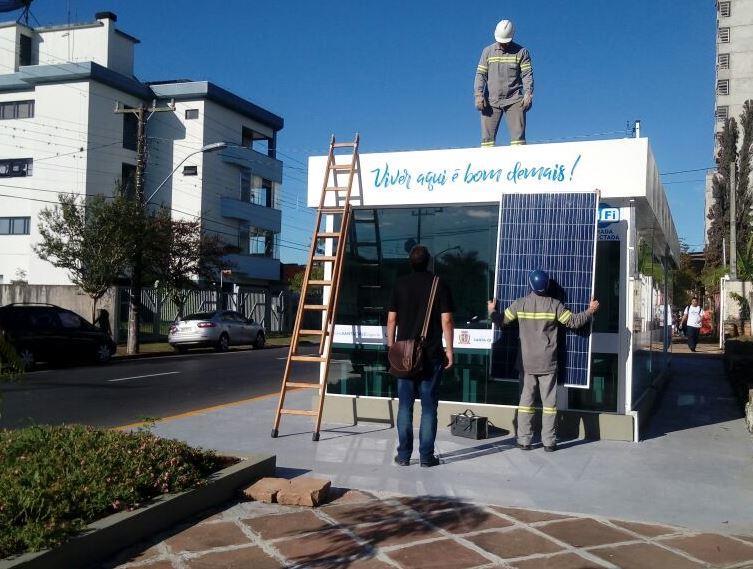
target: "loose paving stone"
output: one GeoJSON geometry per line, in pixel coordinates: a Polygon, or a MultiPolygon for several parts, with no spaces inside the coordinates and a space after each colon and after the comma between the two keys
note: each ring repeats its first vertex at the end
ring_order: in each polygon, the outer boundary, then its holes
{"type": "Polygon", "coordinates": [[[175,552],[193,552],[202,551],[218,547],[223,547],[250,543],[249,539],[235,523],[229,522],[217,522],[217,523],[192,526],[185,530],[166,540],[166,544],[175,552]]]}
{"type": "Polygon", "coordinates": [[[349,504],[325,506],[320,510],[343,524],[353,525],[378,522],[393,518],[405,517],[405,514],[397,508],[380,501],[375,501],[366,506],[363,504],[349,504]]]}
{"type": "Polygon", "coordinates": [[[502,528],[511,526],[513,523],[505,519],[485,511],[479,508],[467,508],[460,510],[450,510],[425,516],[425,519],[430,523],[440,528],[455,534],[462,534],[489,529],[502,528]]]}
{"type": "Polygon", "coordinates": [[[250,486],[243,490],[243,494],[248,498],[254,500],[268,503],[272,503],[276,501],[277,495],[280,491],[290,485],[290,481],[282,478],[266,477],[259,480],[250,486]]]}
{"type": "Polygon", "coordinates": [[[340,558],[349,558],[368,557],[369,553],[365,548],[343,532],[338,530],[328,530],[293,539],[277,542],[273,545],[280,553],[288,559],[305,566],[312,565],[316,562],[316,567],[321,567],[324,562],[334,563],[340,558]]]}
{"type": "Polygon", "coordinates": [[[626,532],[611,527],[590,518],[583,518],[553,522],[536,527],[541,531],[558,539],[576,547],[588,547],[634,540],[635,538],[626,532]]]}
{"type": "Polygon", "coordinates": [[[252,546],[226,551],[209,553],[200,557],[191,559],[184,561],[185,565],[188,569],[276,569],[285,567],[273,558],[269,556],[259,547],[252,546]]]}
{"type": "Polygon", "coordinates": [[[625,529],[632,531],[645,537],[653,538],[663,535],[667,535],[677,533],[679,529],[670,527],[658,525],[635,522],[629,522],[617,520],[609,520],[614,524],[625,529]]]}
{"type": "Polygon", "coordinates": [[[605,548],[591,549],[590,553],[606,560],[623,569],[643,569],[647,567],[654,567],[664,569],[693,569],[705,566],[655,545],[647,543],[639,543],[605,548]]]}
{"type": "Polygon", "coordinates": [[[264,539],[275,539],[285,537],[289,537],[303,533],[318,531],[332,527],[329,523],[316,516],[312,511],[302,511],[300,512],[277,515],[271,515],[242,520],[241,521],[264,539]]]}
{"type": "Polygon", "coordinates": [[[404,569],[422,569],[430,567],[434,569],[463,569],[491,563],[490,561],[471,549],[467,548],[452,540],[440,540],[433,542],[411,546],[389,552],[387,555],[394,560],[404,569]]]}
{"type": "Polygon", "coordinates": [[[524,523],[532,523],[564,519],[573,516],[568,516],[533,510],[528,510],[520,508],[516,508],[496,506],[491,506],[491,508],[499,512],[512,517],[515,519],[524,523]]]}
{"type": "Polygon", "coordinates": [[[373,546],[386,547],[408,543],[423,540],[442,537],[441,534],[425,524],[413,521],[399,520],[392,520],[371,525],[361,526],[352,529],[359,537],[373,546]]]}
{"type": "Polygon", "coordinates": [[[602,569],[604,565],[599,564],[574,553],[562,553],[548,557],[538,558],[509,562],[515,569],[602,569]]]}
{"type": "Polygon", "coordinates": [[[315,507],[326,501],[331,484],[331,481],[312,477],[300,477],[291,480],[289,485],[282,488],[277,494],[276,499],[278,503],[286,505],[315,507]]]}
{"type": "Polygon", "coordinates": [[[535,554],[554,553],[563,549],[563,547],[550,540],[530,531],[521,528],[503,532],[489,532],[471,536],[465,538],[487,551],[505,559],[520,557],[524,557],[535,554]]]}
{"type": "Polygon", "coordinates": [[[722,535],[712,534],[697,534],[699,535],[670,538],[660,542],[685,552],[696,558],[706,562],[717,565],[747,562],[753,562],[753,546],[722,535]]]}
{"type": "Polygon", "coordinates": [[[356,490],[337,488],[330,488],[330,496],[331,500],[330,504],[334,505],[338,504],[359,503],[367,502],[375,499],[375,496],[369,493],[356,490]]]}

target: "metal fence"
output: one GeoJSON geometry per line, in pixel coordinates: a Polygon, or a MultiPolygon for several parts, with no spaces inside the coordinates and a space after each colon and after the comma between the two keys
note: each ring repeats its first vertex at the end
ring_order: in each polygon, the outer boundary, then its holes
{"type": "MultiPolygon", "coordinates": [[[[273,292],[262,288],[243,290],[231,293],[214,290],[188,290],[183,310],[183,315],[218,310],[234,310],[263,325],[267,332],[286,333],[290,331],[290,309],[287,292],[273,292]]],[[[144,342],[165,340],[171,326],[178,316],[178,305],[172,301],[164,289],[145,287],[141,291],[140,341],[144,342]]],[[[119,287],[117,293],[118,323],[118,339],[124,341],[127,336],[128,310],[130,291],[129,287],[119,287]]]]}

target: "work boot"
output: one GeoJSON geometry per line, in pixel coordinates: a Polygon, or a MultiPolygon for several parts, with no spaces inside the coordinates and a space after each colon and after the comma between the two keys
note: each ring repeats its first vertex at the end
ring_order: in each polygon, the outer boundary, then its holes
{"type": "Polygon", "coordinates": [[[398,456],[394,456],[394,463],[399,466],[409,466],[410,464],[410,459],[403,459],[398,456]]]}
{"type": "Polygon", "coordinates": [[[553,445],[546,446],[545,444],[544,448],[545,452],[554,452],[557,450],[557,446],[556,443],[551,444],[553,445]]]}
{"type": "Polygon", "coordinates": [[[530,444],[525,444],[517,443],[517,448],[525,451],[529,451],[532,450],[532,445],[530,444]]]}

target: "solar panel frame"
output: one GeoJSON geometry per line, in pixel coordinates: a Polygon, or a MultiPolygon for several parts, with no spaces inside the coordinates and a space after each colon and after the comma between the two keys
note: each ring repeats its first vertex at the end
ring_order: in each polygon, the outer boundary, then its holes
{"type": "MultiPolygon", "coordinates": [[[[498,302],[497,309],[501,312],[514,300],[529,293],[527,273],[535,268],[546,268],[555,283],[562,281],[557,296],[575,313],[585,310],[594,295],[599,197],[599,190],[561,192],[504,192],[500,199],[498,223],[498,245],[495,270],[495,297],[498,302]],[[557,200],[579,204],[581,212],[562,212],[568,209],[550,207],[545,216],[536,223],[525,223],[523,233],[511,234],[513,224],[505,222],[505,213],[516,212],[506,201],[514,199],[551,204],[557,200]],[[532,239],[554,244],[554,249],[544,248],[538,257],[529,250],[507,252],[502,248],[508,243],[529,245],[532,239]],[[574,216],[580,214],[575,251],[567,255],[559,255],[556,263],[546,260],[572,245],[566,238],[566,233],[574,227],[574,216]],[[582,277],[588,268],[590,273],[589,281],[576,283],[588,286],[574,287],[567,275],[581,269],[572,278],[582,277]],[[502,273],[506,270],[516,272],[514,282],[501,283],[502,273]],[[579,298],[570,299],[566,293],[581,287],[579,298]],[[512,269],[501,268],[504,255],[509,255],[506,266],[513,265],[512,269]]],[[[567,388],[590,389],[592,322],[580,330],[560,329],[558,363],[558,380],[567,388]]],[[[508,326],[502,330],[493,325],[493,335],[491,375],[494,380],[519,382],[519,376],[515,372],[519,355],[518,326],[508,326]]],[[[530,214],[531,207],[524,202],[518,213],[530,214]]]]}

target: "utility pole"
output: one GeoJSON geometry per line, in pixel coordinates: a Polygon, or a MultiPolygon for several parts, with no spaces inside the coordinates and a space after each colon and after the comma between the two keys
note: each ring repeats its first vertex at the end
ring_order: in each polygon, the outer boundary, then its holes
{"type": "Polygon", "coordinates": [[[734,161],[730,163],[730,278],[733,280],[737,280],[736,237],[736,162],[734,161]]]}
{"type": "MultiPolygon", "coordinates": [[[[146,214],[146,208],[144,187],[145,173],[147,162],[147,148],[146,123],[154,112],[174,112],[175,108],[174,100],[166,107],[156,107],[156,100],[148,107],[144,102],[134,108],[125,108],[116,103],[115,114],[122,114],[131,113],[137,117],[137,160],[135,178],[135,197],[144,217],[146,214]]],[[[127,354],[135,354],[139,352],[139,334],[143,263],[143,252],[144,246],[143,231],[137,237],[134,259],[132,263],[131,283],[129,301],[127,348],[127,354]]]]}

